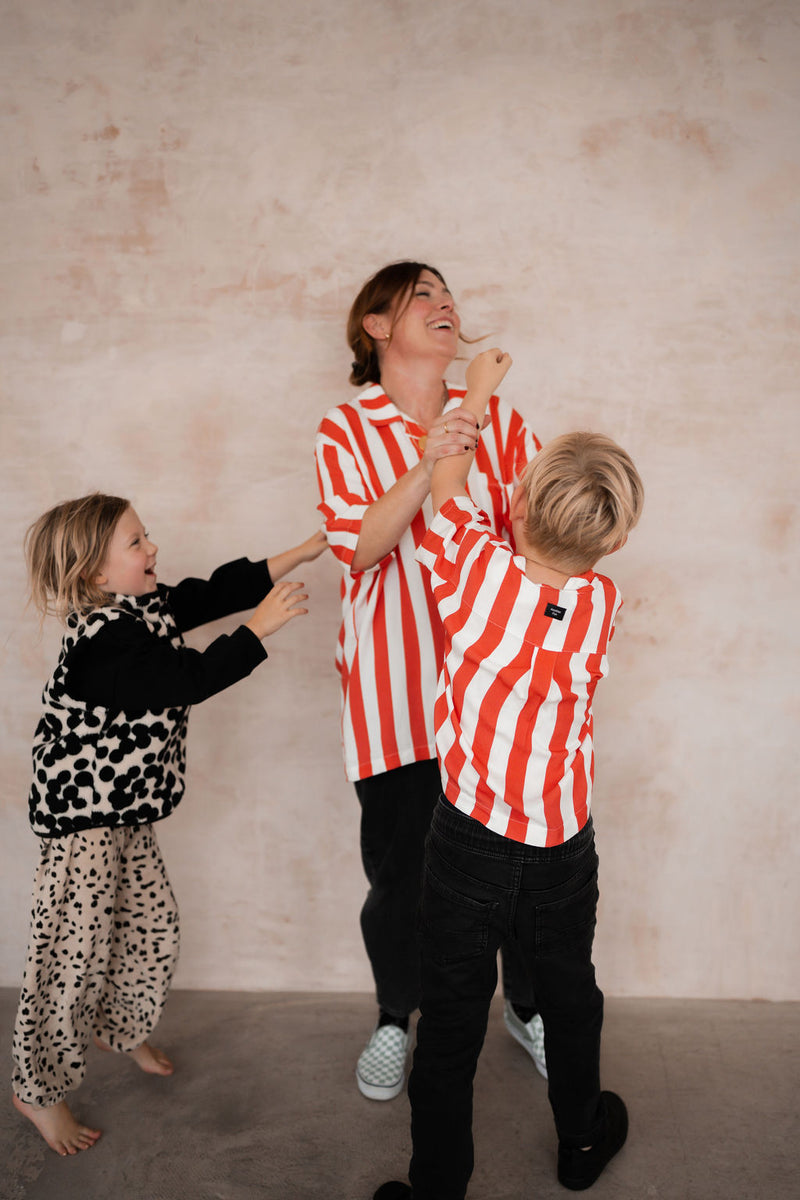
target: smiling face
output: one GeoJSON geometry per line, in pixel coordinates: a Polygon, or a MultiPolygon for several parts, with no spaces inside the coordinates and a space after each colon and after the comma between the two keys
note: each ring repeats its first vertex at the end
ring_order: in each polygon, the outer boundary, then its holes
{"type": "Polygon", "coordinates": [[[403,360],[431,356],[442,359],[446,365],[454,358],[458,347],[460,320],[451,294],[445,283],[429,270],[423,270],[410,295],[407,291],[397,296],[389,312],[382,314],[370,314],[365,320],[365,327],[380,347],[383,342],[384,353],[403,360]]]}
{"type": "Polygon", "coordinates": [[[155,592],[157,584],[155,570],[157,546],[150,541],[138,516],[133,508],[129,507],[121,515],[110,540],[106,556],[95,579],[95,583],[108,593],[140,596],[155,592]]]}

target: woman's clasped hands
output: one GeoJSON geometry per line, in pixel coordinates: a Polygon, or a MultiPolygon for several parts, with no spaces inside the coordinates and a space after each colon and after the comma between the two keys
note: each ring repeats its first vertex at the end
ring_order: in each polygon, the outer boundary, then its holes
{"type": "Polygon", "coordinates": [[[429,431],[422,459],[422,463],[430,476],[435,462],[442,458],[477,449],[480,428],[473,415],[460,406],[449,410],[441,415],[429,431]]]}

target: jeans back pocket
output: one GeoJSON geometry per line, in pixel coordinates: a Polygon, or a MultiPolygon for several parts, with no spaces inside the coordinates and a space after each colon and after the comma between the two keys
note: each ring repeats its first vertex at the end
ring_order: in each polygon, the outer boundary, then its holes
{"type": "Polygon", "coordinates": [[[442,880],[427,865],[424,876],[419,931],[427,953],[439,964],[455,963],[485,954],[489,942],[489,933],[492,915],[497,907],[496,902],[480,900],[456,891],[442,880]]]}

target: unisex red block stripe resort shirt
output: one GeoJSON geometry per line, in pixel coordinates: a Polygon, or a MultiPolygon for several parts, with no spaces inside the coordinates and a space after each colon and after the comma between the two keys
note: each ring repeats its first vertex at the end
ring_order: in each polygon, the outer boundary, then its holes
{"type": "MultiPolygon", "coordinates": [[[[341,589],[343,616],[335,659],[342,684],[342,732],[346,777],[352,781],[436,756],[432,711],[445,641],[427,577],[414,558],[432,516],[428,497],[393,551],[372,569],[353,573],[351,566],[365,510],[421,459],[425,431],[404,415],[376,384],[349,402],[328,411],[319,428],[315,451],[322,512],[329,543],[344,569],[341,589]]],[[[489,515],[491,528],[499,535],[510,536],[509,504],[515,481],[539,446],[518,413],[494,396],[489,405],[490,422],[482,433],[467,486],[477,505],[489,515]]],[[[445,411],[458,406],[466,390],[449,386],[445,411]]]]}
{"type": "Polygon", "coordinates": [[[445,795],[455,806],[499,834],[530,845],[551,846],[565,842],[582,828],[589,817],[594,766],[591,701],[598,681],[608,672],[606,653],[622,598],[612,581],[591,571],[569,579],[561,589],[534,583],[525,576],[526,560],[495,534],[484,514],[464,496],[448,500],[433,520],[419,550],[418,559],[431,573],[433,592],[445,628],[445,658],[435,705],[436,738],[445,795]]]}

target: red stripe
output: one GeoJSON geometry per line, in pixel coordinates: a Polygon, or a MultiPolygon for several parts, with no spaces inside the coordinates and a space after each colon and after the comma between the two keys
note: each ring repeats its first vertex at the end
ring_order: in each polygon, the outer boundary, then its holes
{"type": "MultiPolygon", "coordinates": [[[[393,683],[388,652],[388,641],[384,587],[376,582],[379,587],[379,594],[373,618],[373,637],[375,678],[372,682],[374,695],[377,705],[379,725],[379,733],[382,753],[387,769],[400,765],[394,726],[394,713],[392,701],[392,693],[393,683]]],[[[380,577],[385,574],[381,570],[380,577]]]]}
{"type": "MultiPolygon", "coordinates": [[[[405,685],[412,742],[414,746],[426,745],[428,740],[423,706],[421,656],[420,644],[408,579],[400,555],[396,554],[394,560],[400,592],[399,606],[403,652],[405,664],[405,685]]],[[[402,477],[409,469],[393,425],[387,425],[379,429],[395,479],[402,477]]],[[[424,535],[424,518],[419,510],[411,522],[417,545],[424,535]]],[[[384,687],[379,674],[378,681],[379,703],[384,687]]],[[[397,758],[396,740],[392,728],[393,752],[397,758]]],[[[421,568],[415,563],[411,563],[409,569],[419,573],[421,568]]],[[[398,424],[396,428],[398,433],[404,427],[398,424]]]]}
{"type": "Polygon", "coordinates": [[[567,757],[566,739],[573,721],[576,699],[568,684],[566,691],[563,683],[565,674],[570,684],[569,667],[563,655],[559,655],[553,677],[554,682],[561,692],[561,699],[558,704],[555,723],[549,746],[549,756],[543,783],[543,801],[548,832],[546,845],[560,844],[563,840],[563,820],[560,807],[561,787],[565,777],[565,765],[567,757]]]}
{"type": "Polygon", "coordinates": [[[600,637],[598,641],[598,651],[604,654],[611,639],[611,625],[614,615],[614,604],[617,592],[611,580],[600,576],[593,576],[594,580],[599,581],[602,587],[605,604],[604,620],[602,625],[600,637]]]}
{"type": "MultiPolygon", "coordinates": [[[[329,445],[323,445],[322,458],[331,483],[331,489],[337,497],[345,500],[349,504],[364,504],[366,497],[362,494],[356,494],[350,491],[344,474],[340,466],[338,456],[335,448],[329,445]]],[[[325,495],[320,469],[318,465],[318,477],[320,481],[321,495],[325,495]]]]}
{"type": "Polygon", "coordinates": [[[493,395],[489,400],[488,411],[490,422],[489,427],[483,431],[482,437],[484,438],[491,433],[495,452],[495,460],[502,469],[504,463],[502,423],[499,411],[499,401],[497,396],[493,395]]]}
{"type": "Polygon", "coordinates": [[[389,460],[394,478],[398,479],[406,474],[409,469],[406,463],[405,457],[395,435],[395,427],[398,431],[403,429],[402,425],[396,426],[388,425],[379,428],[379,432],[389,460]]]}
{"type": "MultiPolygon", "coordinates": [[[[480,745],[480,758],[476,765],[487,785],[485,789],[487,796],[492,792],[488,785],[489,771],[489,758],[492,748],[494,732],[502,720],[502,709],[521,678],[527,673],[530,665],[530,648],[523,645],[513,659],[506,664],[488,689],[481,704],[478,720],[478,730],[482,727],[486,730],[487,739],[475,739],[474,744],[480,745]]],[[[529,724],[520,718],[517,722],[514,739],[510,747],[506,766],[503,798],[513,802],[514,797],[523,795],[525,771],[530,755],[529,738],[517,739],[521,726],[525,727],[529,724]]]]}
{"type": "MultiPolygon", "coordinates": [[[[562,696],[550,745],[550,758],[546,774],[544,792],[548,829],[552,828],[556,840],[547,844],[556,844],[563,839],[563,826],[558,829],[561,824],[560,795],[562,789],[570,795],[574,815],[580,826],[585,823],[588,795],[585,775],[583,750],[579,749],[568,764],[566,742],[574,719],[577,697],[572,671],[570,655],[581,651],[593,614],[593,589],[591,585],[579,590],[577,607],[568,630],[566,651],[559,656],[555,678],[562,696]]],[[[600,654],[591,654],[582,662],[591,677],[587,684],[586,715],[578,734],[580,748],[584,743],[591,723],[591,706],[597,683],[600,678],[601,663],[608,637],[610,610],[608,589],[603,585],[605,608],[600,640],[600,654]]]]}
{"type": "MultiPolygon", "coordinates": [[[[520,414],[512,409],[509,423],[503,464],[506,480],[519,481],[529,460],[528,447],[526,441],[526,429],[520,414]]],[[[541,448],[541,444],[534,434],[530,435],[537,451],[541,448]]]]}
{"type": "MultiPolygon", "coordinates": [[[[328,475],[332,482],[332,491],[346,500],[348,504],[364,504],[363,497],[354,496],[346,490],[344,477],[339,466],[336,453],[332,447],[324,446],[322,456],[328,475]]],[[[339,531],[349,533],[357,537],[360,531],[360,521],[348,520],[338,517],[333,509],[323,501],[318,507],[323,516],[327,529],[333,532],[339,531]]],[[[351,565],[355,550],[338,544],[332,544],[332,549],[336,557],[348,567],[351,565]]],[[[324,497],[325,491],[320,467],[318,460],[317,469],[320,492],[324,497]]]]}
{"type": "Polygon", "coordinates": [[[398,557],[396,561],[401,591],[401,602],[400,607],[408,702],[412,741],[414,747],[426,744],[428,738],[424,716],[420,643],[408,583],[402,562],[398,557]]]}
{"type": "Polygon", "coordinates": [[[364,409],[372,411],[378,410],[386,406],[388,398],[383,392],[371,397],[362,397],[358,402],[364,409]]]}
{"type": "Polygon", "coordinates": [[[560,805],[562,788],[571,792],[574,780],[567,781],[567,738],[573,722],[577,700],[572,673],[571,654],[579,652],[583,644],[593,615],[591,586],[580,588],[577,594],[577,603],[564,638],[564,650],[557,656],[553,678],[561,693],[555,724],[549,747],[550,755],[544,779],[543,794],[548,832],[548,844],[559,844],[563,839],[563,819],[560,805]]]}
{"type": "MultiPolygon", "coordinates": [[[[476,643],[470,661],[462,659],[453,675],[449,679],[453,710],[449,718],[457,731],[458,736],[445,761],[446,770],[449,777],[454,781],[459,778],[467,759],[459,720],[456,714],[463,714],[464,691],[476,674],[480,664],[480,658],[488,646],[488,639],[484,636],[482,643],[476,643]]],[[[462,603],[458,617],[458,625],[452,625],[449,617],[446,625],[446,634],[462,625],[469,615],[469,607],[462,603]]],[[[498,631],[494,630],[495,637],[498,631]]]]}
{"type": "Polygon", "coordinates": [[[586,586],[579,589],[577,593],[577,601],[565,634],[563,650],[565,655],[581,652],[594,614],[593,594],[591,586],[586,586]]]}
{"type": "MultiPolygon", "coordinates": [[[[351,722],[356,748],[358,763],[368,762],[370,757],[369,740],[363,689],[361,684],[360,661],[358,646],[356,647],[349,674],[346,676],[345,695],[350,713],[351,722]]],[[[362,587],[369,587],[369,578],[361,574],[357,577],[351,577],[351,596],[354,602],[362,587]]],[[[344,640],[344,626],[342,626],[341,639],[344,640]]]]}
{"type": "Polygon", "coordinates": [[[581,747],[576,754],[571,767],[571,772],[573,784],[572,791],[572,799],[573,813],[580,829],[584,825],[588,815],[587,810],[588,793],[586,765],[583,747],[585,743],[585,732],[583,733],[581,747]]]}
{"type": "MultiPolygon", "coordinates": [[[[372,461],[372,455],[369,448],[366,430],[359,420],[356,411],[348,405],[336,411],[341,413],[347,423],[352,437],[352,441],[359,450],[362,460],[356,464],[363,477],[363,468],[365,464],[369,477],[369,484],[371,492],[371,499],[378,499],[384,492],[377,470],[372,461]]],[[[352,457],[352,448],[345,443],[348,452],[352,457]]]]}
{"type": "MultiPolygon", "coordinates": [[[[508,585],[500,588],[491,608],[484,630],[472,645],[453,677],[453,702],[458,712],[463,713],[466,689],[475,677],[485,659],[490,656],[500,643],[512,609],[517,597],[522,576],[517,572],[505,577],[508,585]]],[[[494,795],[485,779],[486,769],[498,708],[497,701],[502,692],[502,684],[496,678],[482,702],[472,745],[472,758],[480,776],[473,813],[485,822],[493,807],[494,795]]],[[[482,573],[473,570],[468,579],[482,573]]]]}

